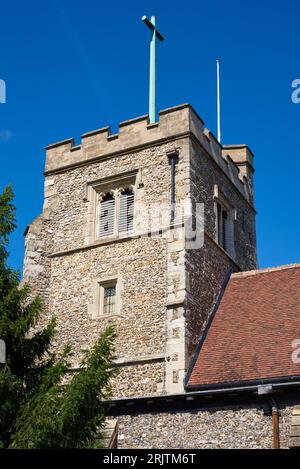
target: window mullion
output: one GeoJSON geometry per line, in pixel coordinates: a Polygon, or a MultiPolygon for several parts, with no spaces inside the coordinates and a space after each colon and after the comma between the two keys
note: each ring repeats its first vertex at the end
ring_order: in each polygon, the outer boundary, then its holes
{"type": "Polygon", "coordinates": [[[119,235],[119,226],[120,208],[120,203],[121,193],[123,189],[117,189],[112,192],[114,192],[115,200],[115,231],[114,233],[117,238],[119,235]]]}

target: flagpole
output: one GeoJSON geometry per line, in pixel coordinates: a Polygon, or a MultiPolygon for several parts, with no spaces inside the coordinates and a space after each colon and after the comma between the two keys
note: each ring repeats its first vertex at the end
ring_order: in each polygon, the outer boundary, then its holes
{"type": "Polygon", "coordinates": [[[220,92],[220,61],[221,60],[217,59],[217,118],[218,136],[218,140],[220,144],[221,142],[221,111],[220,92]]]}

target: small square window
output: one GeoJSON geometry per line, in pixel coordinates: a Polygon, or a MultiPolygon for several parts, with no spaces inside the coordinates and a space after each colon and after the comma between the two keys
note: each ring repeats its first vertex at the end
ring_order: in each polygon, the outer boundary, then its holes
{"type": "Polygon", "coordinates": [[[118,278],[108,278],[101,280],[96,280],[93,284],[93,302],[88,305],[88,309],[90,316],[94,319],[99,319],[102,317],[116,316],[120,315],[120,284],[118,278]]]}
{"type": "Polygon", "coordinates": [[[97,309],[98,311],[98,316],[106,316],[118,314],[118,287],[117,280],[106,280],[108,281],[98,282],[98,296],[99,300],[97,301],[98,305],[97,309]]]}
{"type": "Polygon", "coordinates": [[[110,286],[104,287],[104,293],[103,310],[103,314],[105,315],[114,314],[116,311],[116,285],[112,286],[110,286]]]}

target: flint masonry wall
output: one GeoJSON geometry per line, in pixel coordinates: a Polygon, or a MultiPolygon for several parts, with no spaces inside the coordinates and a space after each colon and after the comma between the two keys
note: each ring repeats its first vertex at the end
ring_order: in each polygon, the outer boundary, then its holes
{"type": "MultiPolygon", "coordinates": [[[[51,200],[47,202],[47,211],[51,212],[50,219],[43,222],[47,227],[43,232],[51,261],[32,270],[37,273],[36,282],[38,286],[45,272],[49,281],[47,293],[46,292],[48,312],[42,320],[47,321],[53,313],[58,318],[59,338],[56,348],[60,350],[69,342],[77,355],[73,365],[77,368],[82,349],[90,347],[101,331],[110,323],[115,323],[118,336],[116,350],[118,359],[127,363],[134,360],[135,366],[128,365],[123,368],[116,385],[118,396],[161,392],[165,385],[166,309],[167,273],[166,269],[167,249],[167,240],[148,238],[129,239],[96,246],[84,247],[84,230],[87,205],[85,201],[85,185],[87,180],[99,179],[141,167],[143,168],[143,185],[136,197],[143,201],[148,207],[159,199],[168,198],[169,190],[169,164],[166,153],[170,146],[165,145],[128,155],[118,156],[109,160],[74,169],[51,176],[51,200]],[[93,288],[95,281],[108,277],[116,277],[121,284],[121,311],[118,317],[92,319],[89,314],[88,306],[93,303],[93,288]]],[[[29,230],[28,243],[35,228],[29,230]]],[[[31,264],[30,271],[37,258],[32,258],[31,264]]]]}
{"type": "MultiPolygon", "coordinates": [[[[27,229],[24,277],[45,300],[45,313],[41,324],[46,323],[53,315],[57,316],[59,333],[55,349],[60,350],[70,342],[75,352],[73,364],[75,368],[79,365],[82,350],[92,345],[101,331],[110,323],[115,324],[118,336],[116,344],[117,364],[123,366],[114,386],[116,397],[125,396],[182,392],[184,379],[195,345],[208,318],[208,312],[221,286],[229,266],[234,265],[236,269],[252,266],[255,248],[253,240],[248,250],[242,251],[244,240],[238,229],[237,250],[240,266],[235,264],[216,244],[214,237],[214,215],[212,211],[213,185],[218,183],[238,207],[248,206],[245,201],[251,202],[251,194],[247,183],[232,160],[225,161],[220,147],[209,132],[204,128],[201,120],[188,104],[161,111],[158,124],[147,125],[147,116],[120,124],[119,134],[111,136],[108,128],[84,134],[80,145],[75,146],[72,139],[47,146],[44,211],[27,229]],[[109,240],[94,239],[87,235],[91,206],[89,186],[113,177],[117,179],[125,174],[136,174],[135,201],[148,208],[158,203],[170,203],[170,168],[167,153],[175,150],[180,154],[176,170],[176,203],[192,197],[194,201],[204,201],[206,230],[204,247],[198,251],[187,252],[181,227],[173,228],[167,236],[146,237],[144,233],[132,238],[109,240]],[[95,283],[111,277],[117,278],[120,289],[120,311],[116,317],[93,317],[95,283]],[[250,252],[252,257],[246,260],[250,252]]],[[[252,213],[249,225],[254,230],[252,213]]]]}
{"type": "Polygon", "coordinates": [[[176,236],[172,233],[170,238],[144,236],[133,239],[115,240],[111,242],[86,244],[86,230],[89,201],[87,197],[87,185],[93,182],[134,171],[140,175],[134,199],[148,208],[159,202],[170,203],[170,170],[167,152],[176,147],[181,154],[177,170],[176,196],[179,201],[187,192],[185,178],[181,175],[188,172],[188,136],[183,133],[188,127],[188,107],[161,115],[160,126],[148,126],[145,118],[121,124],[119,135],[110,137],[107,130],[83,135],[81,147],[72,147],[69,141],[53,145],[47,148],[44,212],[29,227],[26,237],[26,256],[24,266],[24,279],[30,281],[35,291],[41,293],[45,300],[46,311],[41,324],[46,323],[54,314],[57,318],[59,334],[55,347],[58,352],[69,342],[75,353],[72,365],[78,367],[83,349],[90,347],[105,327],[111,323],[115,324],[118,336],[116,343],[117,362],[122,368],[114,386],[117,396],[153,394],[164,392],[166,388],[178,383],[179,368],[183,374],[183,347],[178,346],[178,354],[171,360],[167,360],[167,355],[181,339],[173,325],[173,317],[167,317],[168,312],[173,311],[173,302],[178,315],[177,303],[184,298],[184,285],[178,276],[179,282],[168,281],[167,254],[169,245],[179,255],[178,265],[183,266],[182,246],[178,249],[176,236]],[[119,316],[92,318],[88,308],[94,303],[93,293],[95,282],[108,277],[116,277],[120,286],[121,307],[119,316]],[[147,144],[147,135],[151,136],[155,143],[147,144]]]}
{"type": "MultiPolygon", "coordinates": [[[[204,204],[205,233],[203,249],[186,250],[186,269],[188,281],[186,303],[186,363],[187,367],[211,315],[217,299],[225,286],[231,272],[256,269],[257,265],[255,210],[253,206],[253,168],[248,161],[248,147],[239,145],[239,150],[235,157],[235,162],[243,165],[247,163],[249,167],[246,180],[244,170],[240,173],[238,167],[229,156],[230,146],[226,154],[211,134],[207,133],[208,146],[201,145],[199,140],[192,140],[190,147],[190,193],[193,204],[200,203],[204,204]],[[232,252],[228,255],[217,243],[217,235],[216,202],[220,196],[230,204],[232,212],[233,245],[232,252]],[[220,154],[222,154],[222,164],[218,164],[220,154]],[[236,177],[241,177],[237,185],[236,177]],[[251,180],[250,186],[247,184],[251,180]]],[[[232,151],[237,152],[236,147],[232,151]]]]}
{"type": "MultiPolygon", "coordinates": [[[[218,407],[206,410],[184,411],[161,413],[135,414],[118,417],[119,424],[118,447],[126,449],[247,449],[273,449],[273,439],[272,416],[264,408],[256,407],[231,406],[222,408],[218,407]]],[[[289,449],[292,406],[280,410],[280,448],[289,449]]]]}

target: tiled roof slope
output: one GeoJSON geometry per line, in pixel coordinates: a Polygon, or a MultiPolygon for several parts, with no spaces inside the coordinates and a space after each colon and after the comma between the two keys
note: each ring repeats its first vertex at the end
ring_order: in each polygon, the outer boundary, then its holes
{"type": "Polygon", "coordinates": [[[222,299],[201,347],[188,382],[188,386],[199,386],[223,384],[296,376],[300,376],[300,363],[294,363],[292,358],[294,341],[300,338],[300,263],[266,270],[232,274],[222,299]]]}

